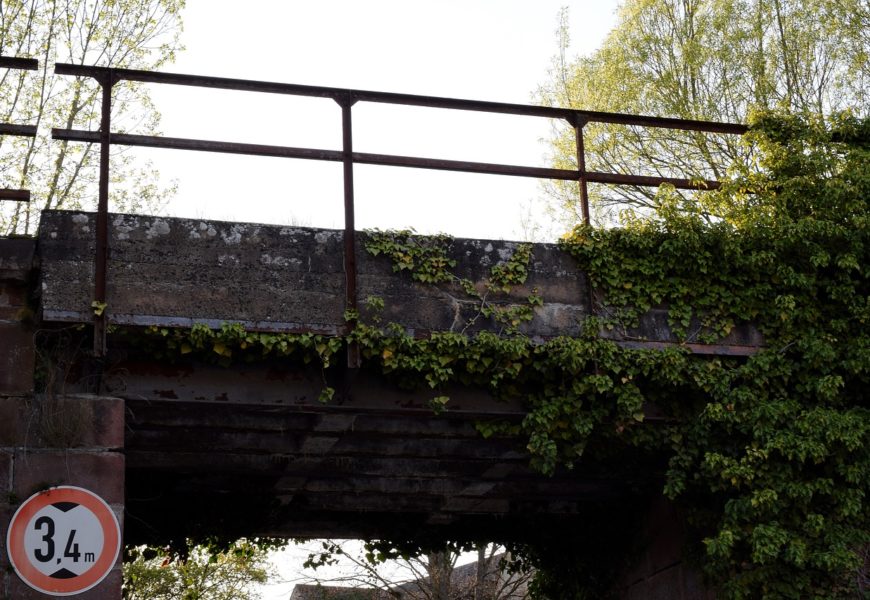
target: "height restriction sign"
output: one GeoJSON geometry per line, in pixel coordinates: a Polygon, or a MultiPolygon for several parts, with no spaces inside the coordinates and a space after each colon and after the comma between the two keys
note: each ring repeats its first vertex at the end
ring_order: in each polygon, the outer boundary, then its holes
{"type": "Polygon", "coordinates": [[[47,489],[32,496],[21,505],[11,519],[6,541],[9,557],[14,570],[27,585],[43,593],[55,596],[70,596],[89,590],[103,580],[115,564],[120,547],[120,528],[114,513],[104,500],[90,491],[75,486],[62,486],[47,489]]]}

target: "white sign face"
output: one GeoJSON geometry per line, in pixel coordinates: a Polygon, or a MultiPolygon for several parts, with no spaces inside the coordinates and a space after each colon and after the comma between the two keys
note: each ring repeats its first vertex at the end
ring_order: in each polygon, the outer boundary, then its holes
{"type": "Polygon", "coordinates": [[[103,500],[88,490],[70,486],[49,489],[34,495],[21,505],[11,520],[7,537],[7,547],[11,563],[22,580],[34,589],[53,596],[66,596],[78,594],[93,587],[103,580],[115,564],[120,547],[120,530],[114,512],[103,500]]]}

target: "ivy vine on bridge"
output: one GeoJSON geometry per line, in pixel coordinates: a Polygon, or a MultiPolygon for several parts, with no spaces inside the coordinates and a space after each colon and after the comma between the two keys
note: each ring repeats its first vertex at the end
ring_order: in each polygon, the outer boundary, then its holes
{"type": "MultiPolygon", "coordinates": [[[[522,244],[481,283],[456,276],[448,236],[416,236],[409,232],[368,232],[366,251],[390,258],[394,271],[407,271],[420,285],[451,286],[472,308],[458,330],[415,336],[400,325],[383,322],[384,299],[370,296],[344,339],[247,333],[241,327],[169,333],[169,347],[196,348],[223,356],[222,347],[266,353],[285,343],[324,363],[346,343],[359,346],[363,363],[403,387],[435,391],[430,404],[438,411],[451,409],[449,397],[439,392],[450,384],[483,388],[499,398],[520,398],[528,413],[520,423],[479,422],[481,434],[523,435],[534,466],[545,473],[617,454],[630,447],[668,458],[664,493],[686,506],[700,548],[699,561],[727,598],[853,597],[862,576],[862,555],[870,541],[866,495],[870,478],[868,391],[870,384],[870,216],[868,209],[870,122],[843,116],[828,127],[793,117],[758,115],[748,138],[758,151],[761,170],[738,174],[714,194],[729,210],[727,219],[711,222],[682,196],[662,191],[664,209],[653,218],[637,218],[614,230],[578,226],[559,246],[576,259],[596,293],[597,315],[586,319],[579,335],[532,339],[520,328],[547,299],[531,289],[525,303],[499,304],[499,296],[525,284],[532,247],[522,244]],[[644,349],[617,344],[607,332],[630,332],[650,310],[666,305],[671,332],[681,341],[716,342],[742,323],[753,322],[763,334],[764,347],[750,357],[697,355],[677,343],[666,349],[644,349]],[[478,318],[495,323],[495,331],[474,331],[478,318]]],[[[585,589],[542,564],[541,589],[585,589]]],[[[593,562],[597,541],[585,557],[593,562]]]]}

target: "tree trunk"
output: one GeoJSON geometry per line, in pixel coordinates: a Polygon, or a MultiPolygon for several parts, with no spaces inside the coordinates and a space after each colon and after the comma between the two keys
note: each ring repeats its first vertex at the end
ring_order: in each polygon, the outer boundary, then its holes
{"type": "Polygon", "coordinates": [[[473,594],[474,600],[485,600],[489,596],[486,592],[486,572],[487,568],[486,559],[486,545],[479,545],[477,548],[477,565],[475,583],[473,594]]]}
{"type": "Polygon", "coordinates": [[[428,556],[428,568],[431,587],[431,596],[432,600],[450,600],[450,591],[451,587],[450,582],[452,571],[452,562],[447,552],[431,552],[428,556]]]}

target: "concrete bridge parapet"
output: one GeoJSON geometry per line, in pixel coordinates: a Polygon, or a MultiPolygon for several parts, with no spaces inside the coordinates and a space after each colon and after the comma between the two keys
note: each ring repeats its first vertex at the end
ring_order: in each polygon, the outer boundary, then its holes
{"type": "MultiPolygon", "coordinates": [[[[345,325],[345,272],[342,231],[126,215],[110,215],[107,315],[111,323],[126,325],[188,326],[194,322],[216,325],[233,320],[253,329],[268,330],[308,329],[328,333],[340,333],[345,325]]],[[[41,221],[40,242],[43,316],[45,320],[89,322],[92,316],[94,214],[46,211],[41,221]]],[[[369,255],[357,240],[358,296],[361,302],[371,295],[384,299],[384,320],[397,322],[416,332],[459,330],[474,307],[462,300],[460,290],[413,283],[409,277],[394,274],[390,260],[369,255]]],[[[527,283],[498,298],[499,303],[524,303],[533,288],[537,288],[547,303],[529,329],[531,335],[549,336],[577,334],[582,317],[588,313],[585,279],[569,258],[551,245],[536,245],[527,283]]],[[[486,278],[491,267],[511,257],[518,244],[513,242],[478,240],[455,240],[450,251],[459,276],[477,282],[486,278]]]]}
{"type": "MultiPolygon", "coordinates": [[[[346,290],[342,231],[117,214],[110,216],[107,313],[108,323],[123,325],[189,326],[200,322],[215,327],[225,322],[239,322],[249,329],[289,331],[300,330],[334,334],[343,332],[346,290]]],[[[44,211],[39,236],[41,267],[41,307],[43,320],[59,322],[92,322],[95,216],[91,213],[44,211]]],[[[405,274],[395,274],[390,259],[366,253],[363,234],[357,237],[357,296],[361,306],[370,295],[384,299],[383,322],[397,322],[413,333],[462,330],[478,309],[457,283],[436,286],[417,283],[405,274]]],[[[577,262],[554,244],[534,244],[526,281],[506,293],[492,294],[489,301],[507,307],[525,304],[534,289],[544,302],[535,308],[533,319],[522,326],[522,332],[533,338],[579,335],[586,318],[596,310],[589,302],[600,303],[577,262]]],[[[510,241],[454,239],[447,255],[457,263],[453,274],[482,288],[493,266],[509,260],[520,244],[510,241]]],[[[680,343],[669,329],[665,307],[649,311],[637,329],[607,335],[619,342],[634,344],[680,343]]],[[[750,354],[761,342],[757,332],[749,325],[739,325],[715,346],[688,344],[693,352],[720,354],[750,354]]],[[[469,331],[500,329],[500,324],[480,318],[469,331]]]]}

